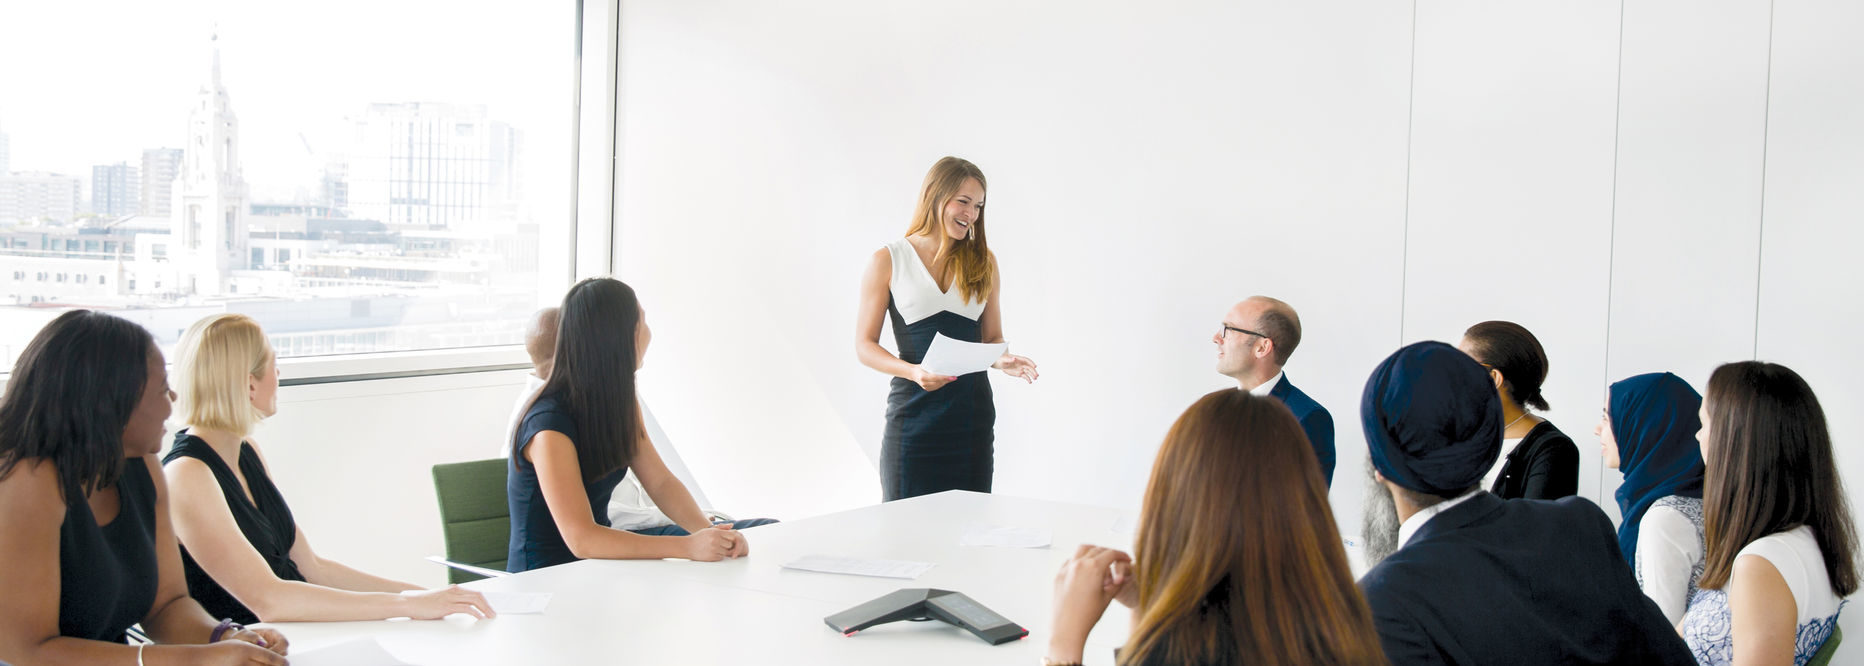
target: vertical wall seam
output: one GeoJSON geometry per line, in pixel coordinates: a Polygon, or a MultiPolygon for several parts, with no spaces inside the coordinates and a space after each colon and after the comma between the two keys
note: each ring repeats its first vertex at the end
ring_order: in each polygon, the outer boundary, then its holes
{"type": "Polygon", "coordinates": [[[1768,152],[1771,118],[1771,81],[1775,34],[1775,1],[1769,0],[1769,31],[1767,66],[1764,93],[1762,151],[1760,182],[1760,201],[1756,237],[1756,265],[1753,346],[1751,358],[1759,360],[1759,353],[1762,288],[1762,266],[1764,259],[1763,247],[1765,234],[1768,152]]]}
{"type": "Polygon", "coordinates": [[[1411,32],[1409,79],[1408,85],[1405,195],[1401,239],[1400,307],[1397,345],[1402,346],[1405,342],[1405,332],[1408,280],[1408,260],[1409,222],[1411,195],[1411,179],[1413,164],[1413,136],[1415,120],[1415,88],[1418,10],[1419,0],[1413,0],[1413,10],[1411,32]]]}
{"type": "MultiPolygon", "coordinates": [[[[1610,361],[1611,355],[1612,312],[1615,288],[1615,257],[1617,198],[1621,152],[1624,47],[1626,28],[1626,0],[1621,0],[1616,80],[1615,85],[1611,203],[1608,226],[1608,265],[1605,306],[1604,335],[1604,349],[1601,374],[1603,378],[1601,403],[1609,402],[1609,387],[1612,380],[1610,361]]],[[[1596,482],[1599,495],[1593,500],[1601,506],[1606,506],[1604,492],[1607,470],[1606,466],[1600,465],[1596,482]]]]}

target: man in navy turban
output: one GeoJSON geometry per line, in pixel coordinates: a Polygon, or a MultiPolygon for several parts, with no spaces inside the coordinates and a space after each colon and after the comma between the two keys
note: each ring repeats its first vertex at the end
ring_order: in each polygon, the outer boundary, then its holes
{"type": "Polygon", "coordinates": [[[1456,348],[1435,341],[1405,346],[1381,363],[1368,380],[1362,398],[1361,416],[1378,493],[1370,502],[1387,504],[1382,514],[1397,522],[1394,545],[1368,544],[1376,564],[1361,581],[1387,656],[1393,664],[1695,664],[1688,649],[1654,603],[1642,594],[1619,551],[1610,520],[1591,502],[1575,496],[1559,500],[1504,500],[1480,489],[1480,481],[1499,456],[1503,428],[1498,395],[1480,365],[1456,348]]]}

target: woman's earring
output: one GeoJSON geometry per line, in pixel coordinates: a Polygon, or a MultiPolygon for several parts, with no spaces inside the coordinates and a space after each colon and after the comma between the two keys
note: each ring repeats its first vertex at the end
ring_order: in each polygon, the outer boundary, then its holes
{"type": "Polygon", "coordinates": [[[968,227],[967,236],[967,240],[974,240],[975,236],[975,227],[973,222],[973,225],[968,227]]]}

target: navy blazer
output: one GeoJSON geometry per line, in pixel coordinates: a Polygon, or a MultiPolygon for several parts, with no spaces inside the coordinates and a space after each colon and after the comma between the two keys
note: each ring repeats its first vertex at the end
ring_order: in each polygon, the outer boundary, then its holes
{"type": "Polygon", "coordinates": [[[1618,549],[1611,522],[1595,504],[1577,497],[1554,500],[1504,500],[1483,491],[1427,521],[1407,543],[1360,579],[1385,653],[1393,664],[1696,664],[1689,649],[1655,604],[1643,594],[1618,549]]]}
{"type": "Polygon", "coordinates": [[[1285,373],[1268,394],[1282,401],[1298,420],[1316,454],[1325,481],[1330,488],[1336,462],[1333,421],[1329,412],[1305,393],[1293,386],[1285,373]]]}

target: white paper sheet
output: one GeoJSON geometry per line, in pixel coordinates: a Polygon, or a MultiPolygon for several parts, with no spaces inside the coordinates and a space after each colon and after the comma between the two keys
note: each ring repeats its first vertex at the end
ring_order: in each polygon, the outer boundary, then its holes
{"type": "Polygon", "coordinates": [[[1136,534],[1136,517],[1130,514],[1121,513],[1116,519],[1110,529],[1115,533],[1125,535],[1132,535],[1136,534]]]}
{"type": "Polygon", "coordinates": [[[287,657],[292,666],[415,666],[397,658],[383,647],[375,637],[358,639],[303,652],[294,651],[287,657]]]}
{"type": "Polygon", "coordinates": [[[920,365],[930,371],[951,376],[957,376],[988,370],[1007,350],[1007,343],[972,343],[955,340],[940,333],[934,339],[920,365]]]}
{"type": "Polygon", "coordinates": [[[973,523],[968,525],[960,540],[960,546],[987,546],[1017,548],[1047,548],[1051,543],[1053,534],[1048,530],[1034,528],[1012,527],[973,523]]]}
{"type": "Polygon", "coordinates": [[[526,593],[481,591],[497,614],[540,614],[544,612],[552,597],[551,593],[526,593]]]}
{"type": "Polygon", "coordinates": [[[783,565],[783,568],[817,572],[906,579],[916,578],[932,568],[932,563],[875,559],[851,558],[816,554],[803,556],[783,565]]]}

